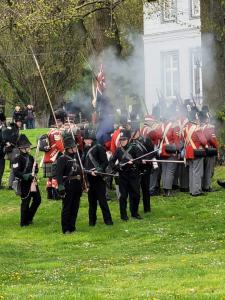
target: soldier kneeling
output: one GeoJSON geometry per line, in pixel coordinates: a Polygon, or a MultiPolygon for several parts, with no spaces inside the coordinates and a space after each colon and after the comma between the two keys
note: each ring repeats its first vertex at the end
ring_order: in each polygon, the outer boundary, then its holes
{"type": "Polygon", "coordinates": [[[34,216],[41,202],[41,197],[39,189],[36,181],[35,180],[35,175],[38,171],[38,168],[34,159],[29,153],[31,144],[27,137],[25,135],[21,134],[17,142],[17,146],[20,152],[18,156],[14,159],[13,164],[13,171],[16,178],[20,179],[21,195],[21,217],[20,224],[23,228],[23,226],[27,226],[31,224],[34,216]]]}

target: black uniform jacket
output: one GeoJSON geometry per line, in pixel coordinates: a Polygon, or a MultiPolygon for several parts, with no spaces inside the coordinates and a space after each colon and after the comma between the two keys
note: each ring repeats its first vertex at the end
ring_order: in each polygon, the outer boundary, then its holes
{"type": "Polygon", "coordinates": [[[99,144],[96,144],[92,146],[85,149],[84,158],[84,165],[85,169],[90,170],[94,168],[97,170],[95,171],[104,172],[105,172],[105,170],[108,165],[108,161],[105,148],[99,144]]]}
{"type": "MultiPolygon", "coordinates": [[[[64,154],[60,156],[57,160],[56,169],[56,178],[59,186],[60,185],[64,185],[64,184],[66,180],[70,180],[72,177],[77,176],[82,174],[81,172],[81,168],[79,163],[78,156],[76,153],[71,154],[67,152],[64,153],[64,154]]],[[[81,180],[81,175],[80,177],[81,180]]]]}

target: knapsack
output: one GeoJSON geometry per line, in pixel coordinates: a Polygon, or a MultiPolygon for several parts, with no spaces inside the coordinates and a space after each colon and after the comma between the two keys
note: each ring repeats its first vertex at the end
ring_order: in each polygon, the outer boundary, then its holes
{"type": "Polygon", "coordinates": [[[49,139],[48,134],[43,134],[43,135],[39,137],[39,151],[47,152],[50,151],[51,148],[49,139]]]}

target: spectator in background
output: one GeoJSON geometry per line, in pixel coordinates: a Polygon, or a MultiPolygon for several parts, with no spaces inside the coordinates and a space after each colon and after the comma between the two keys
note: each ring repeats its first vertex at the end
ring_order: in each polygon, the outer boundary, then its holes
{"type": "Polygon", "coordinates": [[[15,121],[19,119],[23,124],[24,116],[23,112],[20,107],[21,106],[16,105],[18,106],[15,106],[15,110],[14,110],[12,118],[12,122],[17,122],[15,121]]]}
{"type": "Polygon", "coordinates": [[[27,129],[34,129],[35,127],[35,112],[33,106],[34,105],[28,104],[26,109],[25,112],[25,118],[27,129]]]}

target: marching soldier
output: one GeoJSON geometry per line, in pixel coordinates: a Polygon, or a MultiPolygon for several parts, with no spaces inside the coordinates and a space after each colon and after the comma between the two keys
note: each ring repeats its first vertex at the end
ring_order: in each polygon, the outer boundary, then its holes
{"type": "Polygon", "coordinates": [[[97,216],[96,214],[97,210],[97,201],[101,209],[105,225],[113,225],[113,223],[109,207],[107,202],[106,195],[106,183],[103,178],[95,173],[95,171],[100,172],[105,172],[106,168],[108,165],[108,161],[106,151],[103,146],[102,146],[96,142],[96,137],[94,131],[88,133],[88,139],[86,136],[86,141],[89,140],[89,146],[86,146],[84,157],[85,161],[84,163],[85,169],[92,171],[92,173],[87,175],[89,186],[88,194],[89,208],[89,226],[96,226],[97,216]]]}
{"type": "Polygon", "coordinates": [[[189,191],[192,196],[198,196],[203,195],[202,190],[203,166],[205,154],[205,147],[207,147],[207,141],[204,134],[202,129],[200,126],[197,111],[194,107],[189,115],[189,121],[184,129],[185,147],[185,158],[189,166],[189,191]]]}
{"type": "Polygon", "coordinates": [[[19,155],[14,159],[12,166],[15,177],[20,179],[21,185],[21,214],[20,223],[21,227],[27,226],[31,224],[38,208],[41,202],[41,197],[38,186],[36,182],[34,182],[34,174],[37,174],[38,168],[34,159],[29,153],[31,144],[27,137],[25,135],[21,134],[17,143],[19,151],[19,155]],[[32,169],[35,167],[35,170],[32,169]]]}
{"type": "Polygon", "coordinates": [[[129,144],[128,141],[129,138],[126,130],[121,130],[120,135],[120,147],[116,151],[110,161],[110,165],[115,169],[119,170],[119,186],[120,196],[119,200],[120,210],[120,216],[123,221],[128,221],[127,208],[127,199],[129,194],[130,208],[131,216],[136,219],[142,219],[138,212],[138,210],[140,199],[140,189],[139,170],[136,164],[132,162],[133,159],[138,157],[138,151],[137,147],[133,143],[129,144]],[[114,165],[118,159],[120,165],[114,165]]]}
{"type": "Polygon", "coordinates": [[[77,148],[74,140],[72,135],[67,135],[64,139],[64,146],[65,150],[64,154],[60,156],[57,160],[56,165],[56,177],[58,184],[58,192],[62,199],[62,203],[61,222],[62,232],[65,234],[69,234],[73,233],[76,229],[76,221],[80,203],[80,199],[82,194],[82,174],[77,152],[77,148]]]}

